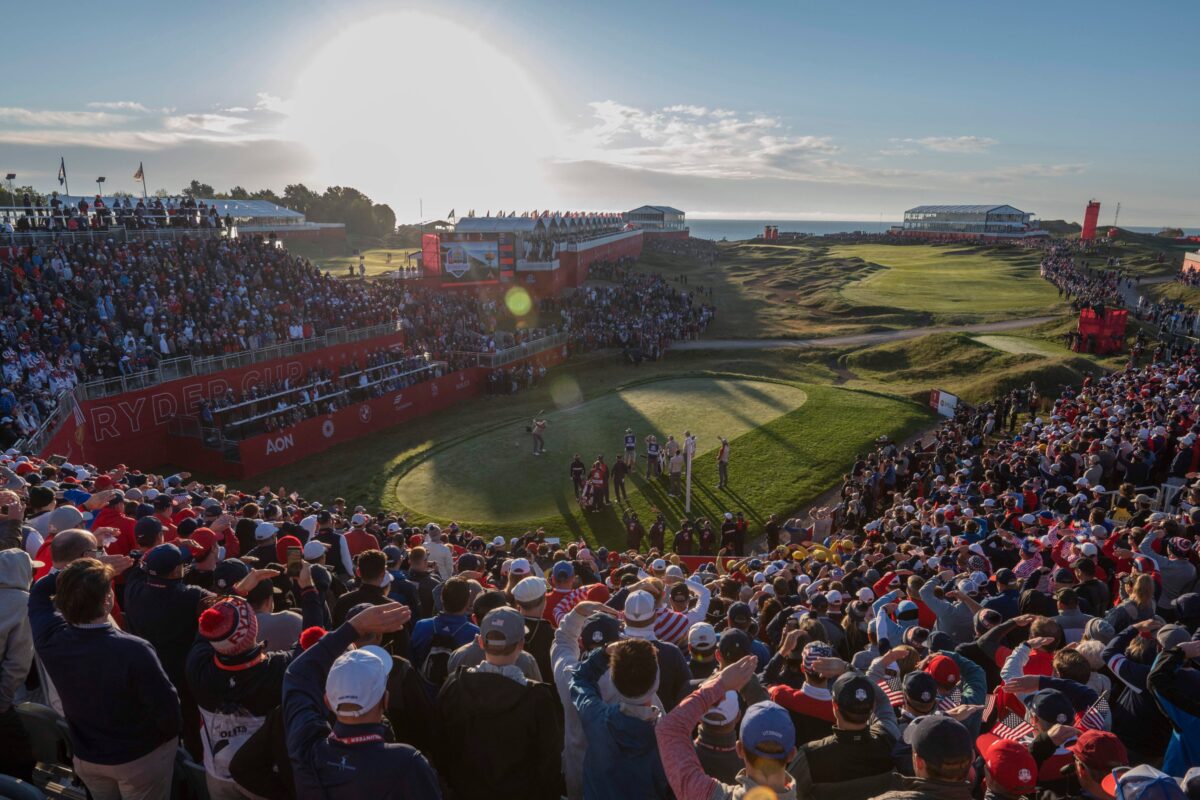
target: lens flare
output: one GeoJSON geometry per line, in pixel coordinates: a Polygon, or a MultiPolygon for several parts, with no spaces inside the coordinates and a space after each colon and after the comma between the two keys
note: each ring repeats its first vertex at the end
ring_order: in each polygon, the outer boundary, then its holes
{"type": "Polygon", "coordinates": [[[563,409],[573,407],[583,402],[582,392],[577,382],[572,378],[565,376],[559,376],[552,379],[549,389],[552,401],[558,409],[563,409]]]}
{"type": "Polygon", "coordinates": [[[505,304],[511,314],[517,317],[523,317],[532,311],[532,299],[528,292],[522,287],[516,286],[509,289],[505,295],[505,304]]]}

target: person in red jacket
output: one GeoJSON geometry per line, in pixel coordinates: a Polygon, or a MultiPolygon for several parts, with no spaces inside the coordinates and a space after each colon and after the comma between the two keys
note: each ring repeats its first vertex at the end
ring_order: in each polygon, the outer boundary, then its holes
{"type": "Polygon", "coordinates": [[[135,519],[126,514],[125,505],[125,495],[118,490],[113,495],[105,507],[99,510],[94,521],[94,529],[98,534],[106,528],[115,529],[117,539],[108,546],[107,551],[111,554],[128,554],[131,550],[136,549],[136,542],[134,536],[135,519]]]}

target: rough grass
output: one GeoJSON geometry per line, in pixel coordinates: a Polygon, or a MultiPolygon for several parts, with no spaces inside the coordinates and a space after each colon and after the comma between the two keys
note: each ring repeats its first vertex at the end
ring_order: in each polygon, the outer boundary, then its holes
{"type": "Polygon", "coordinates": [[[971,403],[986,401],[1014,388],[1023,388],[1033,382],[1046,392],[1056,392],[1065,384],[1078,382],[1084,375],[1097,373],[1105,366],[1090,358],[1071,353],[1064,348],[1060,354],[1013,353],[998,349],[965,334],[936,334],[857,350],[841,356],[839,362],[855,376],[848,385],[882,389],[923,403],[930,390],[936,388],[948,391],[971,403]]]}

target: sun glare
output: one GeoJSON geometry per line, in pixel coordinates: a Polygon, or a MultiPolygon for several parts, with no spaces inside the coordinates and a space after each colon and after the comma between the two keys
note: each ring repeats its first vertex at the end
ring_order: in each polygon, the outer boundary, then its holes
{"type": "Polygon", "coordinates": [[[372,17],[342,30],[314,55],[296,78],[289,122],[290,134],[311,150],[323,180],[362,187],[370,194],[395,198],[400,220],[416,218],[418,197],[423,198],[428,219],[446,213],[443,205],[464,214],[472,206],[481,215],[488,211],[523,209],[548,203],[541,161],[557,150],[559,125],[534,78],[504,50],[517,43],[500,32],[469,28],[445,18],[416,11],[372,17]]]}

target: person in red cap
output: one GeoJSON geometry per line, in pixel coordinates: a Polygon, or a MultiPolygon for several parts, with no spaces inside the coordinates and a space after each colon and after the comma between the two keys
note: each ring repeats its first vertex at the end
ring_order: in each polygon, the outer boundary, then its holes
{"type": "Polygon", "coordinates": [[[1113,769],[1131,764],[1127,750],[1118,736],[1112,732],[1100,730],[1087,730],[1065,748],[1075,755],[1075,773],[1084,796],[1096,800],[1113,800],[1116,790],[1116,780],[1113,776],[1113,769]]]}
{"type": "Polygon", "coordinates": [[[988,747],[984,755],[986,788],[984,800],[1000,800],[1004,798],[1017,798],[1032,794],[1036,788],[1038,771],[1037,763],[1028,749],[1017,742],[1005,739],[998,739],[988,747]]]}
{"type": "Polygon", "coordinates": [[[213,572],[219,559],[219,548],[217,542],[217,535],[208,527],[198,527],[191,533],[190,539],[197,547],[191,550],[193,561],[190,567],[184,572],[183,581],[186,585],[198,586],[209,591],[213,591],[213,572]]]}

